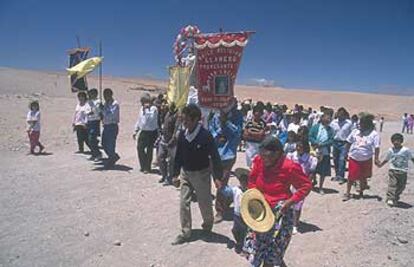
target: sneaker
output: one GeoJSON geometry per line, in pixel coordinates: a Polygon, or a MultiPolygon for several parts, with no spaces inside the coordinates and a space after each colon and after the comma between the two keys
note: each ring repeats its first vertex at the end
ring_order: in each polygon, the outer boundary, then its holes
{"type": "Polygon", "coordinates": [[[389,199],[390,200],[387,200],[386,204],[391,207],[395,206],[395,204],[393,200],[389,199]]]}
{"type": "Polygon", "coordinates": [[[297,234],[298,232],[297,228],[298,227],[294,226],[292,232],[293,235],[297,234]]]}
{"type": "Polygon", "coordinates": [[[214,224],[217,224],[223,221],[224,219],[222,214],[218,213],[217,213],[214,218],[214,224]]]}
{"type": "Polygon", "coordinates": [[[157,183],[163,183],[167,180],[163,177],[157,181],[159,182],[157,183]]]}
{"type": "Polygon", "coordinates": [[[339,182],[340,185],[347,183],[347,179],[344,178],[340,178],[338,182],[339,182]]]}
{"type": "Polygon", "coordinates": [[[95,161],[96,159],[96,157],[95,156],[91,156],[87,159],[90,161],[95,161]]]}
{"type": "Polygon", "coordinates": [[[174,245],[178,245],[183,244],[189,241],[189,238],[185,237],[185,236],[181,234],[177,236],[175,240],[170,244],[174,245]]]}

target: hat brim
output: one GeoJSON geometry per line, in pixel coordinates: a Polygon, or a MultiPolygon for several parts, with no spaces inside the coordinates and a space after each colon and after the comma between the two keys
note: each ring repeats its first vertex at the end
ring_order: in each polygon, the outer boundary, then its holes
{"type": "Polygon", "coordinates": [[[275,217],[273,212],[270,206],[265,199],[263,195],[258,189],[254,188],[246,191],[243,195],[241,201],[241,205],[240,210],[241,216],[246,224],[251,229],[256,232],[263,233],[267,232],[273,228],[275,221],[275,217]],[[252,217],[249,208],[249,203],[254,200],[259,201],[262,205],[264,209],[264,215],[262,219],[258,220],[252,217]]]}

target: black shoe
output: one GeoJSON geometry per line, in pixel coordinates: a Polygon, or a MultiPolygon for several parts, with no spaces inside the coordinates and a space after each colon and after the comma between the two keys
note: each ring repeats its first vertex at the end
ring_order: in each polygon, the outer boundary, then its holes
{"type": "Polygon", "coordinates": [[[340,178],[342,179],[338,179],[340,180],[338,181],[340,185],[347,183],[347,179],[343,178],[340,178]]]}
{"type": "Polygon", "coordinates": [[[158,183],[163,183],[167,180],[163,177],[159,180],[158,179],[158,183]]]}
{"type": "Polygon", "coordinates": [[[185,243],[189,241],[189,238],[185,237],[185,236],[181,234],[177,236],[175,240],[170,244],[173,245],[180,245],[185,243]]]}
{"type": "Polygon", "coordinates": [[[116,153],[113,159],[113,164],[115,164],[120,158],[121,157],[117,154],[116,153]]]}

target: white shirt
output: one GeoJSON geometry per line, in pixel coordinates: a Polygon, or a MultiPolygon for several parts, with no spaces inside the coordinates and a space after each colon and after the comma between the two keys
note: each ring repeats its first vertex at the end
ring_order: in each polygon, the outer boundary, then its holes
{"type": "Polygon", "coordinates": [[[348,137],[347,140],[348,143],[352,143],[348,154],[350,158],[351,158],[357,161],[365,161],[371,159],[374,153],[375,149],[380,147],[380,137],[378,133],[373,129],[370,134],[366,136],[361,135],[361,131],[358,129],[354,129],[348,137]]]}
{"type": "Polygon", "coordinates": [[[233,198],[234,214],[235,214],[240,216],[240,212],[241,200],[243,193],[241,189],[237,186],[233,186],[231,187],[233,194],[233,198]]]}
{"type": "Polygon", "coordinates": [[[139,117],[138,119],[135,128],[136,131],[140,130],[147,131],[153,131],[158,129],[158,110],[156,106],[152,106],[148,108],[141,107],[139,117]]]}
{"type": "Polygon", "coordinates": [[[388,151],[386,156],[386,160],[390,162],[390,169],[397,170],[405,172],[408,172],[408,164],[409,160],[413,159],[413,155],[414,156],[408,148],[404,147],[398,150],[392,147],[388,151]]]}
{"type": "Polygon", "coordinates": [[[292,123],[289,124],[287,129],[288,133],[289,131],[293,131],[293,132],[297,133],[299,128],[300,128],[300,124],[296,124],[292,122],[292,123]]]}
{"type": "Polygon", "coordinates": [[[88,105],[85,103],[84,105],[80,105],[79,102],[76,106],[74,115],[73,119],[73,123],[76,127],[77,126],[81,125],[86,126],[88,120],[87,117],[87,113],[88,105]]]}
{"type": "Polygon", "coordinates": [[[307,153],[300,155],[296,152],[298,151],[295,151],[292,153],[287,154],[287,158],[291,159],[291,160],[300,165],[304,174],[308,176],[316,170],[317,165],[318,161],[317,158],[307,153]]]}
{"type": "Polygon", "coordinates": [[[89,100],[87,104],[87,111],[86,109],[87,115],[87,120],[90,121],[97,121],[101,119],[100,116],[100,100],[98,99],[94,99],[96,100],[89,100]]]}
{"type": "Polygon", "coordinates": [[[346,141],[348,136],[352,132],[353,128],[352,122],[348,119],[344,120],[340,122],[339,119],[336,119],[332,121],[330,125],[334,132],[334,140],[341,141],[346,141]]]}
{"type": "Polygon", "coordinates": [[[28,127],[33,131],[41,132],[40,131],[41,126],[40,123],[40,111],[34,111],[30,110],[27,114],[27,116],[26,121],[27,121],[29,125],[28,127]],[[29,123],[29,122],[33,122],[34,123],[29,123]]]}
{"type": "Polygon", "coordinates": [[[112,103],[105,103],[102,111],[103,115],[103,124],[105,125],[114,124],[118,124],[120,120],[120,108],[118,102],[115,100],[113,100],[112,103]]]}

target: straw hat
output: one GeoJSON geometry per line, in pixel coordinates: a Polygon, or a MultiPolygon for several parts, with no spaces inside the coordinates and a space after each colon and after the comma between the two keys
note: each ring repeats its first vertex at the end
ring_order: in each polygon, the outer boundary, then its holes
{"type": "Polygon", "coordinates": [[[269,205],[265,199],[263,194],[257,189],[253,188],[246,191],[243,195],[241,201],[240,213],[246,225],[256,232],[263,233],[268,232],[273,226],[275,221],[275,217],[269,205]]]}

